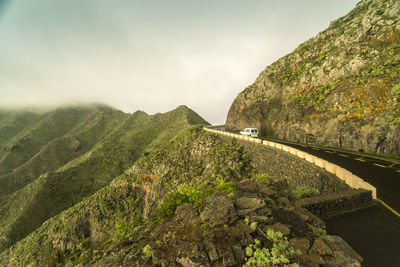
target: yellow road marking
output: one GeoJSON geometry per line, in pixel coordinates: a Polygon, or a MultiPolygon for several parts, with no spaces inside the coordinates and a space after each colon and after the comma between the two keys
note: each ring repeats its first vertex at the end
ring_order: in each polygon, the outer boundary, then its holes
{"type": "Polygon", "coordinates": [[[398,170],[396,171],[400,173],[400,170],[398,170]]]}
{"type": "Polygon", "coordinates": [[[362,162],[364,162],[367,161],[362,158],[356,158],[354,159],[362,162]]]}
{"type": "Polygon", "coordinates": [[[348,155],[342,154],[339,153],[338,155],[345,157],[350,157],[348,155]]]}
{"type": "Polygon", "coordinates": [[[334,151],[324,150],[324,152],[331,153],[336,153],[334,151]]]}
{"type": "Polygon", "coordinates": [[[397,211],[392,208],[387,204],[381,200],[377,198],[378,201],[393,213],[399,217],[400,217],[400,215],[397,211]]]}
{"type": "Polygon", "coordinates": [[[389,166],[387,167],[391,168],[395,166],[396,165],[398,164],[396,163],[394,163],[389,166]]]}
{"type": "Polygon", "coordinates": [[[375,163],[373,163],[373,165],[384,168],[388,167],[387,166],[375,163]]]}

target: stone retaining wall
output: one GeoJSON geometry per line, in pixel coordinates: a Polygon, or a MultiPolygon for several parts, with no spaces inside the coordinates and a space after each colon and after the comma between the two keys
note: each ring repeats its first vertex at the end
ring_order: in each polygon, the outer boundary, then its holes
{"type": "Polygon", "coordinates": [[[223,131],[214,129],[211,127],[203,127],[206,131],[242,140],[279,149],[303,159],[318,166],[335,175],[342,180],[351,187],[356,189],[360,189],[370,190],[374,199],[377,197],[376,188],[371,185],[349,171],[337,165],[325,160],[295,148],[286,145],[271,141],[261,139],[223,131]]]}
{"type": "Polygon", "coordinates": [[[315,165],[296,156],[278,149],[252,142],[240,140],[236,140],[247,152],[249,157],[251,158],[252,166],[260,173],[266,173],[269,179],[277,181],[282,180],[286,181],[289,187],[290,191],[292,191],[300,187],[320,189],[319,190],[321,194],[327,194],[344,191],[351,189],[346,183],[324,169],[322,169],[315,165]]]}
{"type": "Polygon", "coordinates": [[[355,190],[351,190],[343,191],[339,193],[328,194],[310,198],[306,198],[301,200],[296,200],[296,205],[305,208],[317,216],[334,214],[346,210],[353,209],[357,209],[363,207],[369,203],[372,199],[370,190],[360,189],[355,190]]]}

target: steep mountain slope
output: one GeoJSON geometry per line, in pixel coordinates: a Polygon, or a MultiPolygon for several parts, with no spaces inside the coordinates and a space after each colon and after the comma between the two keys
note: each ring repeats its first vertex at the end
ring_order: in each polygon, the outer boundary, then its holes
{"type": "MultiPolygon", "coordinates": [[[[35,113],[26,113],[20,115],[21,121],[27,125],[10,140],[5,144],[3,150],[7,150],[7,147],[12,147],[4,155],[0,163],[2,167],[0,178],[0,195],[11,193],[23,187],[43,173],[56,171],[59,168],[71,160],[82,155],[91,149],[100,140],[108,134],[123,121],[127,120],[129,115],[118,111],[108,107],[101,106],[85,107],[80,107],[60,109],[41,115],[39,121],[34,121],[34,127],[32,127],[31,117],[39,115],[35,113]]],[[[1,136],[0,140],[3,140],[3,136],[1,136]]]]}
{"type": "Polygon", "coordinates": [[[39,152],[42,147],[52,140],[67,133],[72,130],[72,128],[84,118],[94,111],[93,108],[87,107],[81,108],[68,108],[58,109],[52,112],[49,112],[31,121],[31,117],[35,118],[35,115],[30,113],[15,113],[17,120],[12,120],[2,127],[4,130],[5,137],[1,136],[0,140],[7,140],[0,152],[0,175],[6,174],[10,172],[14,169],[25,163],[37,153],[39,152]],[[15,129],[13,126],[16,124],[15,129]]]}
{"type": "MultiPolygon", "coordinates": [[[[20,112],[2,111],[0,109],[0,146],[4,145],[7,142],[12,138],[16,136],[20,132],[24,129],[28,128],[38,122],[43,116],[43,114],[29,112],[19,111],[20,112]]],[[[3,150],[7,150],[6,146],[3,150]]]]}
{"type": "MultiPolygon", "coordinates": [[[[47,133],[45,127],[41,128],[40,134],[36,135],[38,127],[23,136],[30,136],[30,146],[35,148],[36,154],[8,174],[1,176],[1,183],[3,195],[0,201],[0,249],[4,249],[31,232],[39,226],[47,219],[55,215],[105,186],[115,177],[131,166],[136,159],[142,154],[153,149],[173,137],[180,132],[194,124],[208,124],[203,119],[186,107],[182,106],[170,112],[150,116],[143,112],[139,111],[131,115],[107,107],[95,108],[90,112],[84,112],[84,116],[66,131],[57,129],[57,125],[62,122],[48,122],[47,117],[55,118],[52,114],[47,116],[44,124],[41,120],[38,125],[53,125],[49,129],[50,134],[47,133]],[[35,137],[44,140],[43,136],[53,136],[55,132],[60,134],[39,148],[35,147],[43,143],[36,141],[35,137]]],[[[69,110],[64,110],[62,120],[68,117],[69,110]]],[[[21,150],[26,148],[21,144],[21,150]]],[[[6,161],[1,164],[9,163],[6,161]]]]}
{"type": "Polygon", "coordinates": [[[400,2],[396,0],[363,0],[347,15],[331,23],[329,28],[302,44],[290,54],[280,59],[262,71],[254,83],[239,94],[230,108],[225,127],[231,130],[238,130],[245,127],[258,127],[263,135],[271,136],[293,141],[306,142],[315,142],[319,145],[338,147],[386,155],[399,155],[400,149],[400,2]]]}
{"type": "Polygon", "coordinates": [[[143,156],[130,169],[93,195],[60,214],[46,221],[41,227],[9,249],[0,253],[0,264],[7,266],[210,266],[242,266],[249,257],[249,249],[262,246],[271,250],[274,245],[277,261],[287,260],[286,264],[298,262],[305,266],[360,266],[361,258],[339,237],[330,236],[323,233],[324,223],[308,211],[294,206],[285,183],[272,181],[262,174],[257,174],[246,151],[234,140],[227,140],[194,127],[183,132],[170,142],[165,142],[162,147],[143,156]],[[279,230],[290,240],[279,237],[279,230]]]}

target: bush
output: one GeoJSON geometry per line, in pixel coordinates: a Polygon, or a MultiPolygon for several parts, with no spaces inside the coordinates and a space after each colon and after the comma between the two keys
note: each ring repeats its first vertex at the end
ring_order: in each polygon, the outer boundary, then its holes
{"type": "Polygon", "coordinates": [[[301,199],[314,196],[319,196],[320,194],[320,193],[319,189],[315,188],[311,188],[299,187],[292,191],[293,196],[297,199],[301,199]]]}
{"type": "Polygon", "coordinates": [[[115,222],[115,228],[111,236],[111,239],[115,241],[122,240],[128,237],[133,231],[136,227],[144,223],[141,216],[134,217],[130,217],[125,214],[121,212],[117,212],[114,216],[115,222]]]}
{"type": "Polygon", "coordinates": [[[210,225],[208,221],[205,221],[202,223],[202,227],[203,231],[208,231],[210,226],[210,225]]]}
{"type": "Polygon", "coordinates": [[[190,186],[186,184],[182,184],[177,187],[175,191],[172,192],[165,196],[162,202],[158,211],[159,217],[162,219],[170,216],[174,214],[176,208],[184,203],[189,203],[193,204],[195,208],[198,208],[202,201],[209,195],[203,191],[203,186],[190,186]]]}
{"type": "Polygon", "coordinates": [[[400,97],[400,83],[398,83],[398,84],[394,86],[391,90],[391,93],[393,97],[400,97]]]}
{"type": "Polygon", "coordinates": [[[142,252],[144,256],[148,258],[152,256],[153,255],[153,251],[150,245],[148,244],[143,248],[142,252]]]}
{"type": "Polygon", "coordinates": [[[254,175],[254,179],[257,179],[264,180],[268,178],[268,174],[262,173],[258,173],[254,175]]]}
{"type": "Polygon", "coordinates": [[[216,192],[229,192],[234,193],[236,190],[237,182],[226,182],[225,178],[216,177],[214,184],[203,184],[198,186],[192,185],[182,184],[177,187],[174,191],[166,195],[163,200],[158,210],[159,219],[163,219],[173,215],[177,207],[185,203],[189,203],[193,204],[194,208],[198,209],[205,198],[216,192]]]}
{"type": "Polygon", "coordinates": [[[293,267],[300,266],[294,262],[295,257],[301,254],[300,250],[295,250],[291,247],[289,247],[289,243],[287,237],[284,237],[281,232],[276,232],[269,228],[266,233],[262,232],[262,233],[268,240],[272,241],[273,244],[271,249],[265,248],[261,246],[261,242],[257,239],[254,240],[254,244],[250,244],[245,251],[247,257],[246,262],[244,266],[255,266],[259,267],[278,266],[289,266],[293,267]]]}
{"type": "Polygon", "coordinates": [[[217,192],[236,192],[236,188],[237,184],[236,182],[226,182],[225,178],[217,177],[214,191],[217,192]]]}
{"type": "Polygon", "coordinates": [[[314,233],[318,236],[322,236],[327,234],[327,231],[324,229],[320,227],[319,227],[315,229],[314,228],[314,233]]]}
{"type": "Polygon", "coordinates": [[[392,124],[395,125],[400,128],[400,116],[396,116],[391,115],[387,116],[387,121],[392,124]]]}

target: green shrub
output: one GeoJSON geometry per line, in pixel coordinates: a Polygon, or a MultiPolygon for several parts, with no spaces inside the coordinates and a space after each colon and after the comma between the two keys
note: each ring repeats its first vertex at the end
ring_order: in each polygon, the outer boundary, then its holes
{"type": "Polygon", "coordinates": [[[266,223],[269,224],[273,224],[276,220],[277,219],[273,216],[269,217],[266,223]]]}
{"type": "Polygon", "coordinates": [[[293,196],[297,199],[301,199],[314,196],[319,196],[320,194],[320,193],[319,189],[315,188],[314,188],[299,187],[292,191],[293,196]]]}
{"type": "Polygon", "coordinates": [[[392,96],[396,97],[400,97],[400,83],[398,83],[398,84],[394,86],[391,90],[391,92],[392,96]]]}
{"type": "Polygon", "coordinates": [[[185,203],[189,203],[193,204],[194,208],[198,209],[205,198],[216,192],[229,192],[233,193],[236,192],[237,183],[232,181],[228,182],[223,178],[217,176],[213,184],[203,184],[198,186],[194,185],[181,184],[174,190],[170,193],[165,196],[158,210],[158,215],[161,220],[165,218],[173,215],[177,207],[185,203]]]}
{"type": "Polygon", "coordinates": [[[328,232],[324,229],[320,227],[319,227],[315,229],[314,232],[317,236],[320,236],[328,234],[326,233],[328,232]]]}
{"type": "Polygon", "coordinates": [[[217,177],[215,187],[213,191],[216,192],[236,192],[237,183],[235,182],[229,181],[231,182],[226,182],[225,178],[217,177]]]}
{"type": "Polygon", "coordinates": [[[391,115],[387,116],[387,118],[388,122],[394,125],[395,125],[400,128],[400,116],[396,116],[391,115]]]}
{"type": "Polygon", "coordinates": [[[262,232],[265,237],[273,243],[272,247],[271,249],[265,248],[261,246],[261,242],[257,239],[254,240],[254,244],[247,245],[245,252],[247,257],[246,262],[244,266],[255,266],[259,267],[278,266],[289,266],[293,267],[300,266],[294,262],[296,256],[300,255],[302,253],[298,250],[294,250],[291,246],[290,248],[288,240],[281,232],[276,232],[269,228],[266,233],[262,232]]]}
{"type": "Polygon", "coordinates": [[[256,230],[257,228],[258,223],[257,222],[253,222],[250,224],[250,228],[253,230],[256,230]]]}
{"type": "Polygon", "coordinates": [[[148,244],[143,248],[142,252],[144,256],[148,258],[152,256],[153,255],[153,251],[150,245],[148,244]]]}
{"type": "Polygon", "coordinates": [[[143,224],[143,220],[141,216],[142,215],[133,216],[135,215],[129,215],[128,216],[127,211],[123,211],[117,210],[113,215],[113,217],[115,221],[115,227],[113,232],[109,239],[109,240],[105,241],[109,243],[111,242],[118,241],[125,239],[132,235],[135,228],[143,224]]]}
{"type": "Polygon", "coordinates": [[[268,174],[262,173],[258,173],[254,175],[254,179],[257,179],[264,180],[268,178],[268,174]]]}
{"type": "Polygon", "coordinates": [[[208,230],[210,226],[209,222],[208,221],[204,221],[202,224],[202,227],[203,231],[208,231],[208,230]]]}
{"type": "Polygon", "coordinates": [[[161,219],[168,217],[174,214],[176,208],[184,203],[189,203],[193,204],[196,209],[203,201],[209,194],[203,191],[205,186],[190,186],[186,184],[182,184],[177,187],[175,191],[172,192],[165,196],[162,202],[158,211],[158,214],[161,219]]]}

